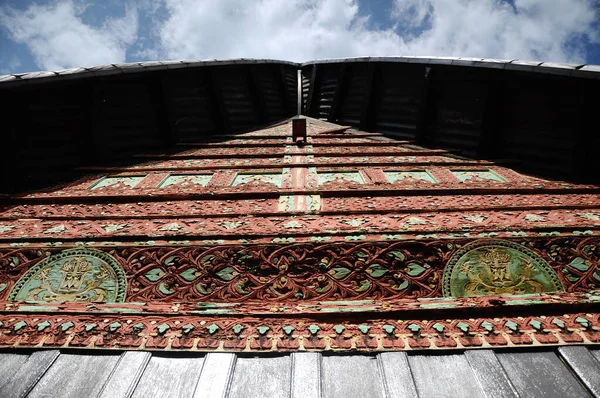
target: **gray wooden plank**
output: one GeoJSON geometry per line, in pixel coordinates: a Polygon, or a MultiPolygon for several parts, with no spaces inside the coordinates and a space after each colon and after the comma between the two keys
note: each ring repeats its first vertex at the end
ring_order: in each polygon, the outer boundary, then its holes
{"type": "Polygon", "coordinates": [[[285,356],[244,358],[246,357],[238,357],[229,393],[231,398],[250,398],[255,397],[259,398],[268,397],[272,398],[283,397],[289,397],[290,392],[291,374],[291,356],[285,356]]]}
{"type": "Polygon", "coordinates": [[[236,355],[229,353],[210,353],[206,355],[199,379],[195,389],[194,398],[200,398],[225,397],[229,388],[236,363],[236,355]]]}
{"type": "Polygon", "coordinates": [[[322,389],[322,393],[323,397],[343,397],[347,398],[358,397],[368,397],[372,398],[385,396],[385,390],[383,384],[383,377],[379,369],[377,358],[375,356],[359,355],[337,355],[335,356],[323,356],[321,361],[322,389]]]}
{"type": "Polygon", "coordinates": [[[408,361],[406,352],[386,352],[378,355],[384,378],[384,384],[386,391],[386,396],[391,398],[416,397],[417,393],[416,388],[408,361]]]}
{"type": "Polygon", "coordinates": [[[291,398],[321,398],[321,354],[317,353],[300,352],[298,353],[293,353],[291,357],[292,363],[291,390],[291,398]]]}
{"type": "Polygon", "coordinates": [[[483,390],[486,397],[493,398],[518,397],[519,396],[499,361],[492,350],[468,350],[464,354],[483,390]]]}
{"type": "Polygon", "coordinates": [[[114,354],[105,355],[95,354],[88,355],[78,354],[68,354],[62,353],[54,362],[28,395],[31,398],[46,398],[55,397],[68,398],[95,397],[99,392],[119,360],[120,354],[114,354]]]}
{"type": "Polygon", "coordinates": [[[525,397],[588,397],[590,396],[584,388],[570,371],[561,361],[554,351],[525,351],[523,352],[497,352],[496,355],[520,396],[525,397]]]}
{"type": "Polygon", "coordinates": [[[172,398],[185,397],[192,397],[202,369],[204,357],[179,357],[171,356],[153,355],[150,360],[132,396],[135,398],[166,397],[172,398]]]}
{"type": "Polygon", "coordinates": [[[600,360],[600,349],[599,349],[594,346],[595,347],[590,347],[589,351],[599,362],[600,360]]]}
{"type": "Polygon", "coordinates": [[[27,361],[29,357],[29,353],[0,353],[0,386],[4,386],[8,382],[9,382],[18,371],[23,364],[27,361]]]}
{"type": "Polygon", "coordinates": [[[584,385],[593,393],[595,397],[600,397],[600,363],[585,346],[566,346],[564,347],[559,347],[559,352],[562,358],[566,361],[576,374],[584,385]]]}
{"type": "MultiPolygon", "coordinates": [[[[59,350],[43,350],[34,352],[30,355],[25,363],[20,366],[12,378],[0,388],[0,397],[7,398],[18,398],[25,397],[51,366],[60,354],[59,350]]],[[[4,361],[1,359],[0,363],[4,361]]]]}
{"type": "Polygon", "coordinates": [[[145,369],[151,357],[150,352],[135,352],[131,351],[122,353],[120,358],[112,373],[104,385],[98,397],[101,398],[112,398],[116,397],[129,398],[135,389],[141,376],[145,369]]]}
{"type": "Polygon", "coordinates": [[[456,397],[465,398],[469,397],[480,398],[485,395],[465,356],[460,353],[443,355],[409,355],[408,359],[419,396],[424,397],[456,397]]]}

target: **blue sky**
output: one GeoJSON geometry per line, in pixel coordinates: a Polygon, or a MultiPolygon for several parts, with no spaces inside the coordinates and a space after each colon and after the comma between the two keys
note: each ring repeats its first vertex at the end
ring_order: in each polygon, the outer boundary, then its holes
{"type": "Polygon", "coordinates": [[[0,4],[0,74],[59,69],[102,64],[154,60],[180,59],[270,58],[297,61],[339,57],[413,55],[536,60],[543,61],[600,64],[600,0],[242,0],[3,0],[0,4]]]}

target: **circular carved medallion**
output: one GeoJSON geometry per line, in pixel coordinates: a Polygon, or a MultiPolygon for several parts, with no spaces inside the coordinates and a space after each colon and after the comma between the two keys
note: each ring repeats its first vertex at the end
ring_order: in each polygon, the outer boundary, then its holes
{"type": "Polygon", "coordinates": [[[124,302],[126,292],[126,281],[125,274],[116,260],[105,252],[89,249],[74,249],[62,252],[44,259],[29,270],[16,284],[8,297],[8,301],[23,301],[41,303],[85,302],[104,303],[124,302]]]}
{"type": "Polygon", "coordinates": [[[452,256],[444,271],[444,283],[443,290],[444,296],[459,297],[488,296],[506,294],[530,294],[563,291],[563,287],[555,273],[545,261],[534,252],[520,245],[508,241],[494,240],[484,240],[470,243],[466,245],[452,256]]]}

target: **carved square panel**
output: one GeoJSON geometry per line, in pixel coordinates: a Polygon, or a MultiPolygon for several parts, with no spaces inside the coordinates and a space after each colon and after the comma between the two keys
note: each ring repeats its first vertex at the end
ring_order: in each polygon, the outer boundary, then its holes
{"type": "Polygon", "coordinates": [[[384,171],[384,174],[387,180],[391,183],[401,183],[420,182],[422,181],[430,183],[437,183],[437,180],[427,171],[422,170],[420,171],[384,171]]]}
{"type": "Polygon", "coordinates": [[[283,178],[282,174],[270,173],[238,173],[235,177],[231,185],[234,186],[242,185],[246,184],[251,185],[257,185],[268,184],[273,185],[278,188],[281,188],[283,178]]]}
{"type": "Polygon", "coordinates": [[[500,182],[507,182],[507,180],[491,170],[451,170],[452,174],[459,180],[462,182],[474,182],[484,180],[500,182]]]}
{"type": "Polygon", "coordinates": [[[92,190],[107,188],[133,188],[139,184],[145,177],[144,175],[138,175],[134,176],[108,176],[103,178],[88,188],[92,190]]]}
{"type": "Polygon", "coordinates": [[[365,184],[365,181],[361,174],[357,171],[353,172],[321,172],[317,174],[318,182],[319,185],[330,183],[344,183],[361,184],[365,184]]]}
{"type": "Polygon", "coordinates": [[[170,175],[164,180],[160,183],[158,187],[161,188],[167,187],[173,185],[184,187],[200,186],[204,187],[208,185],[208,184],[212,178],[212,174],[199,174],[197,175],[170,175]]]}

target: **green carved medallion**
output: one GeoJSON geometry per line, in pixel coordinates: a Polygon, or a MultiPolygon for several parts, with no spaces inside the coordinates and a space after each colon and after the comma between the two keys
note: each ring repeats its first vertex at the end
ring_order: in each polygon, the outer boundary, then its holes
{"type": "Polygon", "coordinates": [[[544,260],[532,251],[520,245],[508,241],[494,240],[484,240],[470,243],[454,254],[447,265],[444,272],[444,296],[461,297],[486,296],[506,294],[513,294],[513,295],[563,291],[563,287],[555,273],[544,260]]]}
{"type": "Polygon", "coordinates": [[[82,302],[105,303],[124,302],[126,293],[126,280],[125,275],[118,263],[112,256],[100,251],[88,249],[73,249],[48,257],[37,264],[32,268],[18,281],[8,297],[8,301],[22,301],[40,303],[82,302]]]}

